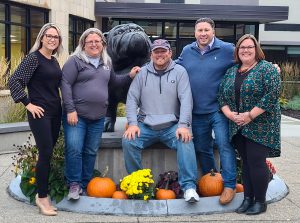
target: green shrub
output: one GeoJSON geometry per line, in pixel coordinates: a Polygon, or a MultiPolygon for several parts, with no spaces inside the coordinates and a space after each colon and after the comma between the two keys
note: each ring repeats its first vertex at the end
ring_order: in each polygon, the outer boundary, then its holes
{"type": "MultiPolygon", "coordinates": [[[[34,202],[37,187],[36,183],[35,172],[36,163],[38,158],[38,150],[36,146],[31,143],[31,135],[28,139],[26,144],[22,146],[18,145],[14,145],[18,150],[18,154],[13,156],[13,164],[15,168],[13,171],[17,177],[20,173],[21,179],[20,187],[24,195],[29,198],[31,203],[34,202]]],[[[51,162],[51,168],[49,178],[49,194],[52,200],[54,200],[58,203],[67,195],[68,189],[65,183],[64,176],[64,143],[63,132],[61,132],[56,145],[54,149],[53,156],[51,162]]]]}
{"type": "Polygon", "coordinates": [[[287,104],[282,106],[284,109],[299,110],[300,110],[300,96],[298,95],[299,96],[295,96],[290,100],[289,100],[287,104]]]}

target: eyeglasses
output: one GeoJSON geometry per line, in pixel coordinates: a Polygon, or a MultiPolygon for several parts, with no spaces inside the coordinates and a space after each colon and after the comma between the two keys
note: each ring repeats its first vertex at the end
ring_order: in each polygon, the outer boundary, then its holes
{"type": "Polygon", "coordinates": [[[45,34],[46,38],[46,39],[50,41],[51,39],[58,40],[59,40],[59,36],[57,35],[45,34]]]}
{"type": "Polygon", "coordinates": [[[94,44],[94,45],[98,45],[104,41],[89,41],[84,43],[87,45],[91,45],[90,46],[94,44]]]}
{"type": "Polygon", "coordinates": [[[246,50],[250,50],[256,47],[257,46],[252,45],[254,46],[242,46],[238,47],[239,49],[244,51],[244,50],[248,49],[246,50]]]}

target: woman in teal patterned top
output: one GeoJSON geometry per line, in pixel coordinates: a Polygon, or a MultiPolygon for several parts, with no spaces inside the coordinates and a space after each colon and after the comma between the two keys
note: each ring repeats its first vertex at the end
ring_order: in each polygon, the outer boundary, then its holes
{"type": "Polygon", "coordinates": [[[242,204],[237,210],[238,213],[245,213],[249,215],[258,214],[266,211],[267,207],[265,200],[269,179],[269,174],[266,162],[266,158],[280,156],[280,121],[281,117],[279,101],[280,89],[281,84],[280,75],[272,64],[264,60],[265,56],[259,44],[253,35],[247,34],[239,39],[234,53],[236,65],[228,69],[220,86],[219,93],[219,103],[222,111],[230,121],[229,130],[229,136],[231,141],[239,153],[243,161],[242,172],[242,176],[244,187],[244,199],[242,204]]]}

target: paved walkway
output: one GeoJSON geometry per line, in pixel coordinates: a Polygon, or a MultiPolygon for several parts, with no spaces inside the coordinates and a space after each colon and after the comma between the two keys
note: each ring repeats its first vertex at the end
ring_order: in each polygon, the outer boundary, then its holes
{"type": "Polygon", "coordinates": [[[289,118],[283,117],[282,122],[282,156],[279,158],[271,159],[276,168],[278,174],[285,182],[289,186],[290,192],[287,197],[278,202],[270,204],[266,213],[258,216],[251,216],[241,215],[234,213],[230,213],[190,216],[147,217],[116,216],[102,215],[94,215],[82,214],[60,211],[58,216],[52,217],[46,217],[39,214],[37,208],[33,206],[16,200],[10,197],[6,191],[10,181],[15,177],[11,171],[12,167],[10,157],[14,154],[0,154],[0,223],[25,222],[31,223],[40,222],[222,222],[226,223],[231,222],[300,222],[300,181],[298,170],[300,170],[300,121],[294,120],[289,118]]]}

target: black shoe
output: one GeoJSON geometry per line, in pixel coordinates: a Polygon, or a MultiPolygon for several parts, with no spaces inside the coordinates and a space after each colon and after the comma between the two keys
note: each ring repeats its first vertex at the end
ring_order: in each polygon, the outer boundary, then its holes
{"type": "Polygon", "coordinates": [[[255,201],[254,205],[249,208],[246,212],[247,215],[257,215],[266,211],[267,210],[267,206],[266,202],[263,202],[255,201]]]}
{"type": "Polygon", "coordinates": [[[237,208],[236,213],[243,213],[247,211],[253,204],[254,203],[253,198],[247,197],[245,197],[242,203],[238,209],[237,208]]]}

